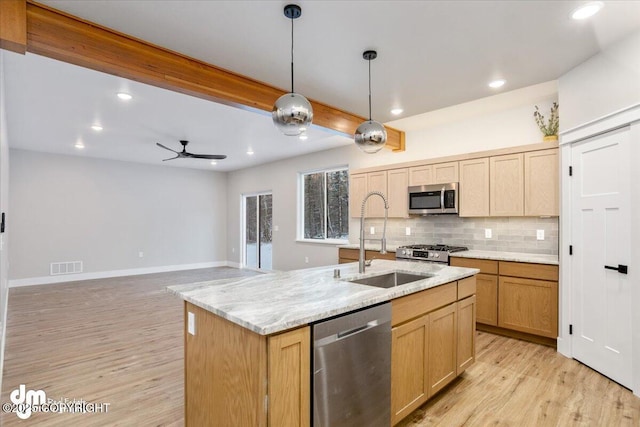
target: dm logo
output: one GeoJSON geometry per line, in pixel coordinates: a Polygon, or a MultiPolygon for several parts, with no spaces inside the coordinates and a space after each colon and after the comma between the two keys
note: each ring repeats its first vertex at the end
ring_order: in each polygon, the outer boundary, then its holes
{"type": "Polygon", "coordinates": [[[26,390],[26,385],[21,384],[18,389],[13,390],[10,394],[10,399],[12,403],[16,405],[17,409],[16,414],[20,419],[27,419],[31,416],[33,407],[39,405],[45,404],[47,402],[46,393],[42,390],[26,390]]]}

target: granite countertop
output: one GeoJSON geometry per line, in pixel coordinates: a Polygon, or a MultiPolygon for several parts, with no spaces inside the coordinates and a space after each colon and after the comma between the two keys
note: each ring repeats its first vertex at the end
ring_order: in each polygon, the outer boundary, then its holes
{"type": "Polygon", "coordinates": [[[261,335],[268,335],[379,303],[477,274],[480,270],[428,263],[382,260],[374,260],[364,274],[358,274],[358,263],[352,263],[284,272],[274,272],[258,276],[226,279],[182,285],[168,286],[168,291],[191,303],[261,335]],[[399,271],[414,273],[430,273],[436,276],[388,289],[379,288],[348,282],[352,280],[392,272],[399,271]],[[332,278],[335,267],[341,270],[341,278],[332,278]]]}
{"type": "Polygon", "coordinates": [[[506,252],[500,251],[476,250],[469,250],[467,251],[455,252],[449,255],[452,257],[471,258],[505,261],[510,261],[528,263],[559,265],[558,255],[533,254],[529,253],[506,252]]]}

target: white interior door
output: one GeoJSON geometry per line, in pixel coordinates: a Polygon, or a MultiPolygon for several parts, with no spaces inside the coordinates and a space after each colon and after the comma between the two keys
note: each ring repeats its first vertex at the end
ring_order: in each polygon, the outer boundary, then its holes
{"type": "Polygon", "coordinates": [[[630,275],[604,267],[616,268],[630,265],[630,167],[629,127],[588,139],[572,146],[571,155],[573,169],[571,226],[573,247],[572,266],[573,312],[572,316],[573,332],[572,341],[574,357],[624,386],[631,388],[632,372],[631,285],[630,275]]]}

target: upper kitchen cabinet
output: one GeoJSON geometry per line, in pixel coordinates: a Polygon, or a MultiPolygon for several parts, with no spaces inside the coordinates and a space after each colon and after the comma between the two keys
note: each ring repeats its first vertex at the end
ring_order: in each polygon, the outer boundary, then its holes
{"type": "Polygon", "coordinates": [[[490,216],[522,216],[524,211],[524,194],[523,153],[490,157],[490,197],[490,216]]]}
{"type": "MultiPolygon", "coordinates": [[[[351,217],[359,217],[361,213],[361,204],[367,194],[372,191],[378,191],[384,194],[389,204],[388,217],[404,218],[408,217],[408,172],[407,168],[395,169],[357,174],[351,174],[350,193],[351,217]]],[[[374,196],[369,199],[365,207],[365,217],[384,217],[384,204],[381,198],[374,196]]]]}
{"type": "Polygon", "coordinates": [[[524,153],[524,186],[525,190],[524,207],[524,216],[559,216],[559,170],[558,149],[553,149],[530,152],[524,153]]]}
{"type": "Polygon", "coordinates": [[[423,165],[409,168],[409,185],[414,186],[420,185],[441,184],[457,182],[459,181],[459,166],[457,161],[455,162],[439,163],[435,164],[423,165]]]}
{"type": "Polygon", "coordinates": [[[387,194],[389,205],[388,217],[404,218],[408,217],[408,170],[405,168],[402,169],[395,169],[387,171],[387,184],[388,190],[387,194]]]}
{"type": "Polygon", "coordinates": [[[459,168],[460,187],[459,196],[459,215],[462,217],[482,217],[489,216],[490,211],[489,206],[489,158],[478,158],[478,159],[459,161],[459,168]]]}

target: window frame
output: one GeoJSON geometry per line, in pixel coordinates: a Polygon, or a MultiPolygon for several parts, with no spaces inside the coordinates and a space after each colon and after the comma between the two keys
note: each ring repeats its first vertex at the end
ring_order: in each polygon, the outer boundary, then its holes
{"type": "MultiPolygon", "coordinates": [[[[326,244],[335,245],[349,244],[349,237],[342,239],[327,238],[328,217],[327,212],[327,192],[326,177],[327,173],[345,171],[349,176],[349,169],[348,165],[341,165],[339,166],[309,170],[298,172],[297,180],[297,226],[296,241],[304,243],[326,244]],[[324,216],[325,220],[324,227],[324,239],[315,239],[305,238],[304,221],[304,176],[318,173],[323,173],[324,181],[324,196],[325,200],[324,209],[324,216]]],[[[350,221],[349,215],[346,221],[350,221]]],[[[347,196],[350,196],[349,191],[347,196]]]]}

